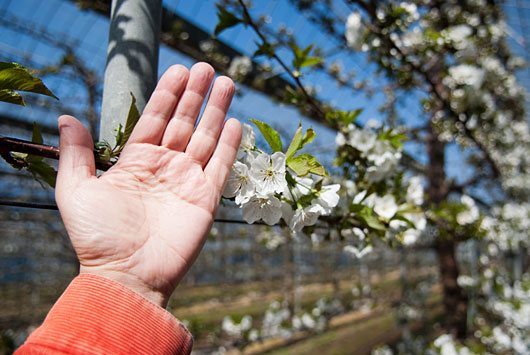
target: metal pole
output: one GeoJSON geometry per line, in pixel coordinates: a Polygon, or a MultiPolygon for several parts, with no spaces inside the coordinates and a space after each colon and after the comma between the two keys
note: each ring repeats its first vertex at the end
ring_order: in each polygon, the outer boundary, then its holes
{"type": "Polygon", "coordinates": [[[131,91],[135,97],[138,110],[142,112],[148,99],[155,87],[157,80],[158,57],[161,17],[162,0],[112,0],[111,13],[106,69],[105,73],[99,139],[108,141],[111,145],[115,142],[115,131],[120,123],[124,126],[131,101],[131,91]]]}

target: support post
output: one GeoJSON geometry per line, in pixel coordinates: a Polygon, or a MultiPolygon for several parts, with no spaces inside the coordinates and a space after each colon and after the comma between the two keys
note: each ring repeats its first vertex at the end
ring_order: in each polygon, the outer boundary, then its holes
{"type": "Polygon", "coordinates": [[[139,112],[142,112],[157,82],[157,74],[162,0],[112,0],[108,47],[104,83],[99,138],[113,144],[115,139],[115,130],[120,124],[124,125],[126,120],[131,101],[130,92],[134,94],[139,112]]]}

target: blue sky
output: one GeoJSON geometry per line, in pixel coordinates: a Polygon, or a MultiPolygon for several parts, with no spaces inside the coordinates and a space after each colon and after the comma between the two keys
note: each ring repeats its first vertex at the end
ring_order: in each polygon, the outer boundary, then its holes
{"type": "MultiPolygon", "coordinates": [[[[102,78],[104,69],[108,27],[108,20],[91,12],[81,11],[72,3],[64,0],[0,0],[0,60],[12,60],[39,67],[55,64],[64,55],[60,44],[69,43],[87,67],[97,72],[102,78]],[[32,31],[48,36],[46,40],[37,40],[31,36],[32,31]]],[[[300,120],[305,127],[314,126],[318,135],[313,150],[320,153],[326,161],[330,162],[334,148],[334,132],[303,117],[293,108],[273,102],[266,96],[241,87],[243,95],[235,98],[229,115],[245,120],[251,117],[261,119],[292,133],[300,120]]],[[[254,1],[253,14],[269,14],[271,28],[286,25],[295,33],[302,46],[314,43],[325,50],[335,45],[290,4],[287,0],[274,1],[254,1]]],[[[346,110],[361,107],[366,109],[360,117],[361,123],[373,118],[380,120],[382,115],[376,110],[384,98],[378,90],[370,99],[362,92],[339,87],[321,72],[307,75],[307,82],[318,83],[320,98],[346,110]]],[[[216,14],[215,1],[178,1],[164,1],[164,4],[206,31],[212,32],[216,24],[216,14]]],[[[75,80],[51,77],[46,79],[47,84],[67,106],[75,110],[81,109],[86,101],[86,94],[75,80]]],[[[0,112],[8,112],[29,121],[35,121],[45,124],[54,125],[58,113],[36,105],[20,108],[0,103],[0,112]]],[[[242,52],[251,55],[254,51],[256,38],[251,30],[238,26],[222,33],[220,38],[242,52]]],[[[356,79],[373,78],[375,66],[366,63],[365,55],[361,53],[338,58],[344,68],[356,71],[356,79]]],[[[416,94],[410,94],[398,111],[408,124],[417,125],[423,121],[416,94]]],[[[162,45],[160,53],[159,75],[172,64],[181,63],[189,67],[194,61],[162,45]]],[[[447,164],[449,175],[462,178],[468,173],[462,170],[461,158],[456,147],[449,147],[447,164]]],[[[514,49],[525,55],[520,42],[525,39],[517,32],[519,17],[508,1],[506,9],[514,36],[514,49]]],[[[337,2],[338,10],[346,18],[349,12],[347,8],[339,8],[343,2],[337,2]]],[[[420,160],[424,160],[424,156],[414,153],[420,160]]],[[[412,144],[406,148],[414,151],[412,144]]],[[[528,78],[528,70],[522,76],[528,78]]],[[[12,132],[0,132],[6,135],[12,132]]],[[[384,82],[382,77],[379,83],[384,82]]]]}

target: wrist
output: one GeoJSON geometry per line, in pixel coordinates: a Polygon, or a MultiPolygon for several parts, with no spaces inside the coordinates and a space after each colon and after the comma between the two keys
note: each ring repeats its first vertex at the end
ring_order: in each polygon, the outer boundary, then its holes
{"type": "Polygon", "coordinates": [[[162,308],[166,307],[170,296],[147,285],[134,275],[118,271],[82,266],[81,264],[80,269],[80,274],[91,274],[103,277],[118,283],[127,288],[156,305],[162,308]]]}

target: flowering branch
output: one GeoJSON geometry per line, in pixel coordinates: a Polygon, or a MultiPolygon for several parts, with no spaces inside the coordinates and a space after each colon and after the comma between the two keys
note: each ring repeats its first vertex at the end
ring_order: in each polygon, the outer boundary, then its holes
{"type": "MultiPolygon", "coordinates": [[[[270,56],[275,59],[286,72],[294,81],[303,94],[307,101],[311,106],[319,117],[325,122],[329,122],[327,113],[332,113],[334,109],[327,109],[312,96],[308,93],[301,80],[299,75],[295,75],[294,71],[290,69],[288,65],[273,51],[271,51],[270,56]]],[[[252,18],[248,9],[243,0],[237,0],[242,7],[244,19],[243,22],[247,25],[249,25],[262,41],[264,45],[272,48],[271,44],[254,20],[252,18]]],[[[409,168],[417,172],[424,172],[425,170],[423,166],[416,161],[412,156],[405,152],[402,152],[403,158],[402,162],[409,168]]],[[[359,123],[355,121],[351,122],[357,127],[361,127],[359,123]]],[[[334,128],[337,128],[336,123],[334,128]]]]}
{"type": "MultiPolygon", "coordinates": [[[[393,39],[383,33],[378,26],[375,26],[369,23],[367,25],[369,29],[375,33],[389,45],[394,50],[401,56],[402,60],[424,78],[437,100],[441,103],[446,111],[450,113],[450,117],[456,122],[458,122],[458,115],[447,100],[449,96],[444,86],[439,81],[434,79],[430,73],[426,71],[417,63],[407,59],[408,57],[396,43],[393,39]]],[[[487,149],[482,142],[477,139],[473,131],[466,126],[464,121],[462,127],[466,136],[480,149],[491,168],[495,179],[501,175],[500,170],[487,149]]],[[[376,4],[373,0],[369,3],[360,0],[350,0],[351,3],[356,3],[364,9],[376,24],[380,23],[377,17],[376,4]]]]}

